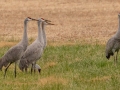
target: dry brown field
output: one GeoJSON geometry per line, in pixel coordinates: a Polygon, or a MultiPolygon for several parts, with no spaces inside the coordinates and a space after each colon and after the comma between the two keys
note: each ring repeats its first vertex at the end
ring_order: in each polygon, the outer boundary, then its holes
{"type": "MultiPolygon", "coordinates": [[[[6,42],[10,41],[10,42],[14,41],[18,41],[22,38],[24,25],[23,24],[25,18],[29,16],[30,17],[38,19],[38,18],[42,17],[50,20],[56,25],[52,26],[46,26],[46,33],[48,42],[55,43],[71,43],[82,42],[93,43],[98,42],[104,44],[105,44],[108,39],[113,35],[114,35],[116,31],[118,28],[118,14],[120,11],[120,2],[117,0],[1,0],[0,3],[0,41],[2,42],[6,42]]],[[[37,22],[32,21],[28,23],[28,36],[30,40],[34,40],[37,36],[37,22]]]]}

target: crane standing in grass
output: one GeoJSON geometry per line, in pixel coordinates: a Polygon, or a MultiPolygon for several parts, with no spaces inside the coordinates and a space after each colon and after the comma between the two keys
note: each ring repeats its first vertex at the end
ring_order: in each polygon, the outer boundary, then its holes
{"type": "MultiPolygon", "coordinates": [[[[43,49],[45,49],[45,48],[47,44],[46,36],[45,27],[46,23],[44,20],[41,24],[42,28],[42,33],[44,41],[43,49]]],[[[33,70],[34,70],[34,73],[37,69],[40,74],[41,68],[37,63],[36,65],[36,63],[37,62],[33,63],[32,62],[31,71],[31,75],[33,70]],[[35,67],[34,65],[35,64],[35,67]]],[[[51,22],[49,20],[45,20],[48,22],[51,22]]]]}
{"type": "Polygon", "coordinates": [[[4,55],[0,60],[0,68],[2,71],[2,67],[5,66],[6,68],[5,69],[4,78],[5,78],[7,70],[11,64],[15,62],[15,71],[14,69],[15,76],[16,78],[16,65],[18,60],[19,60],[26,49],[28,45],[27,29],[27,22],[31,20],[36,20],[34,19],[33,19],[29,17],[25,19],[24,22],[24,31],[22,40],[16,45],[10,48],[4,55]]]}
{"type": "Polygon", "coordinates": [[[20,60],[19,66],[20,70],[24,71],[24,68],[26,72],[28,67],[28,66],[32,64],[34,65],[32,67],[36,68],[35,67],[37,59],[38,60],[39,60],[42,54],[45,47],[43,34],[42,30],[41,23],[44,22],[44,24],[52,25],[54,24],[48,23],[46,20],[40,19],[38,21],[38,36],[36,40],[30,45],[29,45],[23,55],[20,60]]]}
{"type": "Polygon", "coordinates": [[[111,55],[112,57],[114,54],[114,62],[115,66],[117,62],[117,57],[120,47],[120,14],[118,14],[119,22],[118,30],[114,36],[109,39],[106,45],[106,49],[105,54],[106,52],[106,58],[109,59],[111,55]]]}

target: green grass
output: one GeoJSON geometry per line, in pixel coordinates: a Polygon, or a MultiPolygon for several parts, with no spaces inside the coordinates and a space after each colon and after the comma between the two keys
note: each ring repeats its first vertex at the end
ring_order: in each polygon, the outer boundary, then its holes
{"type": "MultiPolygon", "coordinates": [[[[47,46],[42,57],[37,63],[41,66],[42,70],[40,76],[38,73],[31,75],[30,72],[24,73],[17,69],[17,78],[14,78],[14,64],[10,67],[7,73],[7,75],[5,79],[3,78],[4,70],[0,72],[0,90],[119,90],[120,86],[120,61],[118,61],[117,66],[114,66],[112,58],[108,61],[105,57],[105,46],[103,45],[94,45],[86,44],[80,45],[76,44],[76,45],[51,46],[47,46]]],[[[10,48],[8,47],[3,47],[5,48],[0,48],[0,56],[1,56],[10,48]]],[[[120,57],[118,58],[119,60],[120,58],[120,57]]]]}

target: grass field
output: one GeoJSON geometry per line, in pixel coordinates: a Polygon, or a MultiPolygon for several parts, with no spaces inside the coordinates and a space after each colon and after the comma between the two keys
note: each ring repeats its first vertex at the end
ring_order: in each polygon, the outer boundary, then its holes
{"type": "MultiPolygon", "coordinates": [[[[106,59],[104,55],[104,45],[89,45],[91,44],[83,45],[79,45],[75,44],[77,45],[72,45],[52,46],[48,46],[45,51],[40,61],[38,61],[39,65],[43,68],[42,69],[40,76],[38,73],[31,75],[30,72],[26,73],[23,73],[19,70],[17,70],[17,78],[14,78],[13,70],[14,64],[11,66],[7,73],[6,79],[3,78],[3,72],[4,71],[0,72],[0,81],[1,79],[0,85],[0,89],[9,90],[35,90],[33,89],[40,90],[119,90],[120,86],[120,75],[119,77],[120,71],[120,61],[117,66],[114,66],[112,58],[108,61],[106,59]]],[[[0,51],[3,51],[0,55],[4,55],[2,54],[10,47],[6,47],[4,48],[0,48],[0,51]]]]}
{"type": "MultiPolygon", "coordinates": [[[[30,72],[23,73],[17,68],[17,78],[14,78],[14,64],[11,65],[8,71],[5,79],[3,78],[4,70],[0,72],[0,90],[119,90],[120,86],[120,60],[115,67],[113,61],[113,57],[108,61],[105,57],[105,46],[106,42],[111,36],[115,34],[115,33],[118,28],[118,14],[120,11],[120,2],[116,0],[58,0],[19,0],[1,0],[0,3],[0,56],[1,58],[9,48],[14,45],[20,41],[23,34],[23,22],[26,17],[38,18],[42,17],[51,20],[55,25],[46,27],[46,33],[47,37],[48,45],[44,52],[42,57],[37,63],[41,66],[42,70],[40,76],[38,73],[31,75],[30,72]]],[[[37,22],[32,22],[32,21],[28,23],[28,35],[30,43],[36,39],[37,35],[37,22]]],[[[120,59],[120,57],[117,58],[120,59]]]]}

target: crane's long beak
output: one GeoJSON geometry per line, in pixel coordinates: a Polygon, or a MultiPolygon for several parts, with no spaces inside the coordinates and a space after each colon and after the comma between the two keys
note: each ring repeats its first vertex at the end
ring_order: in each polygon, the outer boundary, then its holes
{"type": "MultiPolygon", "coordinates": [[[[44,20],[46,20],[44,21],[48,24],[46,25],[56,25],[51,23],[50,22],[52,21],[45,19],[41,18],[44,20]]],[[[38,19],[30,18],[29,16],[30,19],[36,21],[40,21],[38,19]]]]}
{"type": "Polygon", "coordinates": [[[37,19],[30,18],[33,19],[31,20],[38,21],[37,19]]]}
{"type": "Polygon", "coordinates": [[[47,22],[52,22],[50,20],[44,19],[46,23],[47,22]]]}
{"type": "MultiPolygon", "coordinates": [[[[33,19],[35,18],[27,17],[32,20],[38,21],[38,19],[33,19]]],[[[40,18],[46,21],[44,22],[51,22],[51,21],[46,19],[40,18]]]]}
{"type": "Polygon", "coordinates": [[[56,25],[54,24],[47,22],[47,25],[56,25]]]}
{"type": "Polygon", "coordinates": [[[34,19],[30,17],[27,17],[31,20],[39,21],[36,19],[34,19]]]}
{"type": "MultiPolygon", "coordinates": [[[[47,22],[52,22],[50,20],[44,19],[46,23],[47,22]]],[[[38,21],[37,19],[30,18],[33,20],[38,21]]]]}

